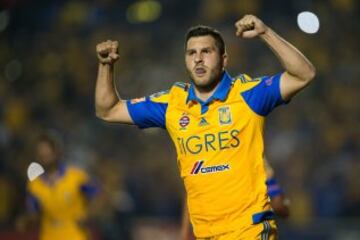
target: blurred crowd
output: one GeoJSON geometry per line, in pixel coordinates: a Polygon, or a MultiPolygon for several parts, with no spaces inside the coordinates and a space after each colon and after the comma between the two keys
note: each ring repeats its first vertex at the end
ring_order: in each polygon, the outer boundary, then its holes
{"type": "Polygon", "coordinates": [[[27,166],[33,161],[33,142],[38,133],[44,129],[55,129],[63,136],[66,151],[65,160],[71,164],[81,166],[97,179],[102,189],[94,210],[94,221],[102,234],[113,240],[127,234],[128,224],[141,217],[158,217],[166,219],[180,219],[184,192],[177,168],[175,152],[169,137],[162,130],[154,129],[140,131],[133,127],[106,124],[96,118],[94,112],[94,88],[97,71],[97,60],[94,48],[98,42],[109,39],[119,40],[120,60],[116,67],[115,83],[123,99],[139,97],[169,88],[176,81],[188,81],[184,65],[183,49],[184,35],[188,27],[199,23],[216,27],[223,33],[230,58],[229,73],[234,76],[244,72],[252,76],[270,75],[281,71],[281,66],[268,48],[260,40],[241,40],[235,37],[234,24],[237,19],[247,13],[255,14],[286,39],[295,45],[313,62],[317,69],[317,78],[307,90],[269,116],[266,133],[266,154],[291,201],[292,221],[296,224],[304,224],[315,219],[347,219],[360,217],[360,133],[359,120],[360,58],[356,47],[360,41],[360,5],[357,0],[303,1],[230,0],[226,1],[209,0],[193,1],[138,0],[49,1],[3,0],[0,9],[0,213],[0,229],[11,229],[18,214],[24,211],[24,202],[27,166]],[[314,11],[320,19],[320,29],[317,34],[309,35],[300,31],[296,24],[297,13],[306,10],[314,11]],[[135,3],[144,4],[141,10],[135,3]]]}

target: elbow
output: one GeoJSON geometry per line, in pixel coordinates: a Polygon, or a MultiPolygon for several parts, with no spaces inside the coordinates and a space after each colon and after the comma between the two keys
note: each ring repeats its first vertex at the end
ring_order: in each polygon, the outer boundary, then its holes
{"type": "Polygon", "coordinates": [[[95,113],[96,117],[106,122],[117,123],[131,123],[130,117],[128,116],[127,115],[126,105],[124,105],[122,101],[119,101],[111,105],[104,106],[100,105],[95,105],[95,113]]]}
{"type": "Polygon", "coordinates": [[[111,123],[116,122],[118,121],[116,120],[111,112],[112,111],[104,111],[96,110],[96,113],[95,114],[97,118],[105,122],[111,123]]]}
{"type": "Polygon", "coordinates": [[[96,107],[95,112],[96,117],[102,120],[106,121],[107,119],[107,115],[105,111],[102,111],[97,108],[96,107]]]}
{"type": "Polygon", "coordinates": [[[305,80],[307,86],[309,84],[315,79],[316,75],[316,68],[312,65],[311,64],[307,72],[304,77],[304,82],[305,80]]]}
{"type": "Polygon", "coordinates": [[[96,117],[100,119],[102,119],[102,114],[98,111],[96,109],[95,113],[96,117]]]}

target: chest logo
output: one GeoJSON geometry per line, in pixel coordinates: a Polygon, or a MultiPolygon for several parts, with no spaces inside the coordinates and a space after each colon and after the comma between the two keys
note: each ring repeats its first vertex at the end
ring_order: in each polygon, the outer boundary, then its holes
{"type": "Polygon", "coordinates": [[[204,126],[209,125],[209,124],[205,118],[203,117],[202,117],[198,125],[200,126],[204,126]]]}
{"type": "Polygon", "coordinates": [[[190,173],[192,174],[190,175],[202,174],[206,174],[219,172],[226,171],[230,170],[230,165],[228,164],[223,164],[211,166],[204,166],[203,168],[204,160],[202,160],[195,162],[195,163],[190,173]]]}
{"type": "Polygon", "coordinates": [[[187,115],[183,115],[179,120],[179,127],[180,125],[181,129],[185,129],[185,127],[189,125],[190,121],[190,119],[187,115]]]}
{"type": "Polygon", "coordinates": [[[218,109],[219,119],[219,124],[222,125],[228,125],[232,123],[232,118],[231,111],[229,106],[223,106],[218,109]]]}

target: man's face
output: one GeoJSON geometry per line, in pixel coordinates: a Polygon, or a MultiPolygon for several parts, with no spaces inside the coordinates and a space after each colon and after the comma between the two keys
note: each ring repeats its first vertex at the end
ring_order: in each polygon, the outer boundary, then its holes
{"type": "Polygon", "coordinates": [[[57,153],[56,151],[51,144],[45,141],[41,141],[37,144],[36,149],[36,157],[40,164],[42,164],[45,169],[47,169],[56,165],[57,159],[57,153]]]}
{"type": "Polygon", "coordinates": [[[227,60],[226,53],[222,57],[215,43],[215,39],[211,36],[201,36],[199,37],[193,37],[189,39],[186,46],[185,59],[186,67],[191,79],[196,87],[202,89],[210,89],[216,85],[217,81],[219,81],[224,67],[225,67],[227,60]]]}

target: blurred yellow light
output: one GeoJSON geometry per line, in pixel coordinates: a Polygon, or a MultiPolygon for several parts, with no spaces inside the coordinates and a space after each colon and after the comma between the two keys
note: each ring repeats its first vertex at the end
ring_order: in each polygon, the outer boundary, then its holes
{"type": "Polygon", "coordinates": [[[162,8],[160,3],[158,1],[154,0],[144,0],[134,3],[128,7],[127,12],[127,18],[130,23],[137,23],[152,22],[156,20],[160,17],[162,8]]]}
{"type": "Polygon", "coordinates": [[[67,26],[80,25],[84,24],[86,22],[89,12],[89,6],[86,2],[72,1],[74,2],[69,1],[62,9],[60,17],[63,24],[67,26]]]}

